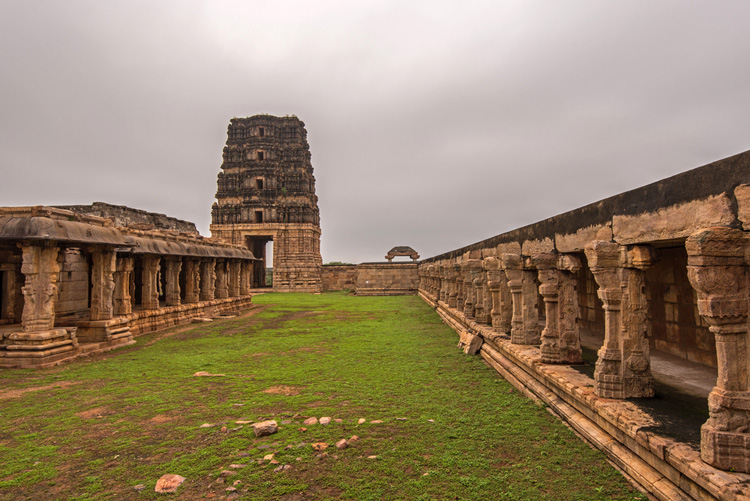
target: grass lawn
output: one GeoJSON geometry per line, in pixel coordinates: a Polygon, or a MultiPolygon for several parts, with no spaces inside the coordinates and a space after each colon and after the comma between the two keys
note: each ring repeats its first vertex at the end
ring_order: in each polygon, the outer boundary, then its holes
{"type": "Polygon", "coordinates": [[[167,495],[154,493],[155,482],[165,473],[177,474],[187,478],[177,492],[179,499],[215,498],[303,500],[312,499],[629,499],[644,499],[605,461],[603,453],[591,449],[544,409],[522,396],[477,356],[466,356],[456,349],[457,335],[418,297],[359,298],[342,294],[266,294],[254,297],[255,313],[209,323],[190,325],[139,337],[137,345],[49,370],[0,370],[0,499],[153,499],[167,495]],[[259,421],[275,418],[281,426],[275,435],[255,438],[251,426],[236,421],[259,421]],[[318,424],[303,427],[302,420],[312,416],[344,420],[325,426],[318,424]],[[348,448],[337,450],[333,443],[353,435],[361,437],[348,448]],[[332,444],[324,453],[313,450],[312,442],[332,444]],[[220,475],[233,464],[242,464],[226,479],[220,475]],[[194,377],[198,370],[225,376],[194,377]],[[272,452],[278,464],[259,460],[272,452]],[[133,489],[138,483],[146,486],[140,493],[133,489]],[[273,471],[284,464],[291,469],[273,471]]]}

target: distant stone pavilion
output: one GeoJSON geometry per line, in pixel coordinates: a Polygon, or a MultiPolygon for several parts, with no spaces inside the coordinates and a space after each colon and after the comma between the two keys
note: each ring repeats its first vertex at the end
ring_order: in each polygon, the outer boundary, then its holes
{"type": "MultiPolygon", "coordinates": [[[[213,205],[211,230],[212,236],[231,243],[244,245],[265,262],[267,242],[273,241],[273,289],[279,291],[319,292],[321,288],[320,220],[310,152],[304,123],[295,117],[278,117],[267,115],[258,115],[248,118],[235,118],[230,121],[221,170],[218,176],[217,202],[213,205]]],[[[256,267],[255,283],[265,284],[265,267],[256,267]]]]}

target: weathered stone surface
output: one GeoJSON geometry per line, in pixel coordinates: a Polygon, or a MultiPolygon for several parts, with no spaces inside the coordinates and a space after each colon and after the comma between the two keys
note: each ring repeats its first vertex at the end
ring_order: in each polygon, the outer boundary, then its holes
{"type": "Polygon", "coordinates": [[[331,423],[332,420],[331,417],[321,417],[319,421],[319,424],[323,425],[327,425],[331,423]]]}
{"type": "Polygon", "coordinates": [[[323,442],[318,442],[316,443],[312,443],[311,445],[314,450],[318,451],[322,451],[328,448],[330,444],[323,442]]]}
{"type": "Polygon", "coordinates": [[[318,424],[318,418],[316,417],[311,417],[304,420],[303,423],[305,426],[309,426],[313,425],[318,424]]]}
{"type": "Polygon", "coordinates": [[[187,479],[179,475],[173,474],[166,474],[159,478],[155,486],[155,492],[160,493],[171,493],[176,492],[177,488],[187,479]]]}
{"type": "Polygon", "coordinates": [[[467,354],[473,355],[477,353],[481,347],[483,341],[481,337],[468,331],[463,331],[460,336],[460,339],[457,347],[463,350],[467,354]]]}
{"type": "Polygon", "coordinates": [[[276,420],[269,420],[261,422],[252,424],[255,436],[258,437],[265,436],[276,433],[278,430],[278,426],[276,420]]]}
{"type": "Polygon", "coordinates": [[[593,225],[577,229],[576,233],[562,234],[555,234],[555,248],[558,252],[563,253],[582,252],[586,244],[591,241],[600,239],[603,240],[611,240],[611,224],[603,225],[593,225]],[[606,238],[596,237],[604,229],[609,229],[610,237],[606,238]]]}
{"type": "Polygon", "coordinates": [[[528,256],[537,254],[553,252],[555,250],[554,243],[550,238],[527,240],[522,243],[521,250],[521,254],[528,256]]]}
{"type": "Polygon", "coordinates": [[[723,194],[710,197],[703,200],[696,200],[673,206],[661,208],[653,212],[649,212],[637,215],[614,215],[612,219],[613,237],[615,241],[621,244],[632,244],[646,242],[654,242],[674,240],[684,238],[703,228],[715,226],[729,226],[735,219],[730,198],[723,194]]]}

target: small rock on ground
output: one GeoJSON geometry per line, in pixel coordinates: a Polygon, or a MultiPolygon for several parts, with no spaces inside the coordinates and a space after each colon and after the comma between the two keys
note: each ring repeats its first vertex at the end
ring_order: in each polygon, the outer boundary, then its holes
{"type": "Polygon", "coordinates": [[[358,420],[358,424],[362,424],[366,422],[366,419],[365,418],[361,418],[359,419],[358,420]]]}
{"type": "Polygon", "coordinates": [[[351,442],[355,442],[359,440],[359,437],[357,435],[353,435],[349,440],[350,444],[351,442]]]}
{"type": "Polygon", "coordinates": [[[313,449],[317,451],[322,451],[329,447],[329,443],[320,442],[319,443],[315,443],[311,444],[313,449]]]}
{"type": "Polygon", "coordinates": [[[160,493],[171,493],[175,492],[180,485],[185,481],[185,477],[179,475],[173,474],[166,474],[159,478],[155,487],[155,492],[160,493]]]}
{"type": "Polygon", "coordinates": [[[254,430],[255,436],[260,437],[265,436],[276,433],[278,430],[278,426],[276,420],[269,420],[267,421],[260,422],[252,425],[254,430]]]}
{"type": "Polygon", "coordinates": [[[205,371],[199,371],[193,374],[194,377],[222,377],[226,375],[224,374],[215,374],[209,373],[205,371]]]}
{"type": "Polygon", "coordinates": [[[346,439],[342,439],[338,441],[335,445],[337,449],[344,449],[348,447],[349,443],[346,439]]]}
{"type": "Polygon", "coordinates": [[[319,421],[320,424],[322,425],[326,425],[330,424],[331,421],[331,417],[321,417],[319,421]]]}
{"type": "Polygon", "coordinates": [[[310,426],[318,423],[318,421],[317,417],[311,417],[303,421],[303,425],[310,426]]]}
{"type": "Polygon", "coordinates": [[[138,484],[134,486],[133,489],[134,490],[138,492],[145,490],[146,487],[145,484],[138,484]]]}
{"type": "Polygon", "coordinates": [[[373,424],[379,424],[384,422],[381,420],[371,420],[370,423],[373,424]]]}

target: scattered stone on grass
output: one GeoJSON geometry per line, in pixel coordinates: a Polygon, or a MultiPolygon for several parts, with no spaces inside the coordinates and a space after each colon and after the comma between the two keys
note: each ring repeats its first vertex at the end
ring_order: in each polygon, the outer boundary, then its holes
{"type": "Polygon", "coordinates": [[[285,445],[284,450],[286,450],[292,449],[293,446],[291,444],[286,446],[285,445]]]}
{"type": "Polygon", "coordinates": [[[395,420],[401,421],[405,421],[408,419],[405,417],[398,417],[394,419],[397,419],[395,420]]]}
{"type": "Polygon", "coordinates": [[[269,460],[269,461],[273,459],[274,458],[274,454],[268,454],[263,457],[263,460],[269,460]]]}
{"type": "Polygon", "coordinates": [[[255,436],[258,437],[266,436],[277,432],[278,428],[277,422],[274,420],[269,420],[267,421],[263,421],[252,425],[254,430],[255,436]]]}
{"type": "Polygon", "coordinates": [[[237,426],[239,427],[232,428],[231,431],[233,431],[233,432],[241,430],[244,427],[242,426],[237,426]]]}
{"type": "Polygon", "coordinates": [[[257,449],[263,450],[266,449],[270,449],[271,447],[270,445],[266,444],[262,444],[257,446],[257,449]]]}
{"type": "Polygon", "coordinates": [[[209,428],[217,426],[216,424],[206,423],[203,424],[198,427],[201,428],[209,428]]]}
{"type": "Polygon", "coordinates": [[[231,469],[236,469],[243,468],[247,467],[247,464],[230,464],[229,467],[231,469]]]}
{"type": "Polygon", "coordinates": [[[322,425],[326,425],[330,424],[331,421],[331,417],[321,417],[319,421],[320,424],[322,425]]]}
{"type": "Polygon", "coordinates": [[[238,420],[234,422],[236,423],[235,424],[245,425],[246,424],[252,424],[253,422],[254,421],[244,420],[238,420]]]}
{"type": "Polygon", "coordinates": [[[291,465],[282,465],[274,469],[275,472],[279,472],[287,470],[291,468],[291,465]]]}
{"type": "Polygon", "coordinates": [[[204,371],[199,371],[193,374],[194,377],[222,377],[226,375],[224,374],[215,374],[204,371]]]}
{"type": "Polygon", "coordinates": [[[283,420],[282,419],[281,424],[286,425],[291,424],[292,422],[292,420],[283,420]]]}
{"type": "Polygon", "coordinates": [[[322,451],[329,447],[329,444],[324,442],[317,442],[319,443],[315,443],[311,444],[313,449],[317,451],[322,451]]]}
{"type": "Polygon", "coordinates": [[[358,420],[358,424],[362,424],[366,422],[366,419],[364,418],[359,418],[358,420]]]}
{"type": "Polygon", "coordinates": [[[233,482],[233,486],[236,486],[241,484],[241,480],[236,480],[233,482]]]}
{"type": "Polygon", "coordinates": [[[297,448],[302,448],[306,446],[308,444],[304,442],[302,442],[297,445],[297,448]]]}
{"type": "Polygon", "coordinates": [[[145,490],[146,487],[145,484],[138,484],[134,486],[133,485],[133,490],[137,491],[138,492],[145,490]]]}
{"type": "Polygon", "coordinates": [[[299,430],[301,432],[306,432],[307,430],[308,429],[304,427],[300,427],[299,430]]]}
{"type": "Polygon", "coordinates": [[[230,492],[234,492],[238,490],[234,487],[232,486],[225,488],[225,491],[230,492]]]}
{"type": "Polygon", "coordinates": [[[159,478],[155,486],[155,492],[160,493],[171,493],[175,492],[180,485],[185,481],[185,477],[179,475],[173,474],[166,474],[159,478]]]}
{"type": "Polygon", "coordinates": [[[370,423],[373,424],[379,424],[384,422],[381,420],[371,420],[370,423]]]}
{"type": "Polygon", "coordinates": [[[339,424],[343,423],[343,419],[337,418],[333,420],[335,421],[334,422],[339,424]]]}
{"type": "Polygon", "coordinates": [[[311,417],[303,421],[303,425],[310,426],[318,423],[318,421],[317,417],[311,417]]]}
{"type": "Polygon", "coordinates": [[[356,436],[358,435],[354,435],[349,439],[349,443],[355,442],[359,440],[360,437],[356,436]]]}
{"type": "Polygon", "coordinates": [[[249,457],[252,455],[249,453],[243,452],[236,455],[239,457],[249,457]]]}
{"type": "Polygon", "coordinates": [[[275,459],[272,460],[268,463],[273,464],[279,464],[279,461],[275,459]]]}
{"type": "Polygon", "coordinates": [[[337,442],[336,441],[335,447],[338,449],[344,449],[348,447],[349,446],[349,442],[345,439],[342,439],[337,442]]]}
{"type": "Polygon", "coordinates": [[[247,404],[240,403],[236,403],[232,405],[235,407],[239,407],[244,406],[247,404]]]}
{"type": "Polygon", "coordinates": [[[231,476],[236,475],[236,473],[235,471],[227,470],[222,470],[219,475],[221,476],[219,477],[227,477],[231,476]]]}
{"type": "Polygon", "coordinates": [[[298,461],[302,461],[302,458],[300,457],[298,457],[294,460],[298,461]]]}
{"type": "Polygon", "coordinates": [[[371,455],[366,458],[370,459],[377,459],[378,456],[376,455],[371,455]]]}
{"type": "Polygon", "coordinates": [[[433,423],[436,421],[433,419],[428,419],[427,421],[431,423],[433,423]]]}
{"type": "Polygon", "coordinates": [[[221,433],[227,433],[228,429],[226,426],[222,426],[220,430],[221,433]]]}

